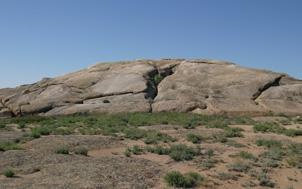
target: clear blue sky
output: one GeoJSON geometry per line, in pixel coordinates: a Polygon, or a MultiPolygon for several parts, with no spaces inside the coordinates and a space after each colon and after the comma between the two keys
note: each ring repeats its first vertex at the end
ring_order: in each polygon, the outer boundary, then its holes
{"type": "Polygon", "coordinates": [[[0,0],[0,87],[5,87],[34,82],[44,77],[52,77],[83,68],[100,61],[128,60],[144,58],[166,58],[170,57],[181,58],[205,58],[229,60],[244,66],[268,69],[281,72],[286,72],[291,75],[302,79],[302,0],[296,0],[12,0],[0,0]]]}

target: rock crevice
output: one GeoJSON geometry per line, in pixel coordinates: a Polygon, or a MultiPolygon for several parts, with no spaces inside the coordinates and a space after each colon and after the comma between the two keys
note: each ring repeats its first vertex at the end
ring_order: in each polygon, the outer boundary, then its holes
{"type": "Polygon", "coordinates": [[[280,82],[282,78],[286,76],[287,75],[282,75],[280,76],[279,76],[265,84],[265,85],[259,88],[257,92],[253,94],[252,99],[254,101],[256,101],[261,95],[261,94],[267,90],[272,87],[280,86],[280,82]]]}

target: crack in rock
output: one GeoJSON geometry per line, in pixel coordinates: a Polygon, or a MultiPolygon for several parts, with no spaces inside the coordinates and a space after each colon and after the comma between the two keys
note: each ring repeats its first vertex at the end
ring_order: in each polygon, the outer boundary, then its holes
{"type": "Polygon", "coordinates": [[[282,75],[278,77],[271,81],[270,81],[263,86],[259,88],[257,92],[254,95],[253,93],[252,100],[255,101],[257,104],[256,100],[261,96],[261,94],[270,88],[276,86],[280,86],[280,80],[284,77],[286,76],[284,75],[282,75]]]}

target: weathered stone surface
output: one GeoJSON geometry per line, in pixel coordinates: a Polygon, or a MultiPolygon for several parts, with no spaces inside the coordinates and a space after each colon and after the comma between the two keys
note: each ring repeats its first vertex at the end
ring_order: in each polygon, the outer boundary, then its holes
{"type": "Polygon", "coordinates": [[[280,113],[297,114],[302,114],[302,84],[295,84],[291,85],[287,85],[275,87],[272,87],[264,92],[262,94],[257,100],[258,103],[266,109],[272,112],[280,113]]]}
{"type": "Polygon", "coordinates": [[[82,70],[52,79],[46,78],[34,84],[21,86],[13,89],[0,89],[0,116],[35,114],[48,115],[55,115],[81,113],[85,112],[90,113],[144,112],[157,112],[166,111],[189,112],[211,114],[215,113],[220,114],[224,113],[231,114],[264,114],[270,112],[289,114],[302,114],[302,98],[301,89],[302,81],[280,73],[241,67],[232,63],[222,61],[206,60],[165,59],[163,60],[141,60],[129,62],[101,63],[82,70]]]}

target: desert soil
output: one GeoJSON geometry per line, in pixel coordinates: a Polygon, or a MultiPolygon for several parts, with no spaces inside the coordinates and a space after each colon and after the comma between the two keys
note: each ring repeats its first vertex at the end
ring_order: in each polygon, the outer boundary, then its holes
{"type": "MultiPolygon", "coordinates": [[[[255,144],[257,139],[271,139],[278,140],[284,143],[293,142],[298,143],[302,143],[302,136],[292,137],[270,133],[254,133],[252,125],[233,125],[230,127],[235,127],[242,128],[244,137],[235,137],[230,140],[242,144],[242,147],[235,147],[224,143],[206,140],[194,145],[199,145],[204,152],[210,149],[215,152],[211,158],[216,160],[214,164],[210,167],[201,166],[205,159],[204,156],[197,156],[193,160],[176,162],[167,155],[159,155],[146,152],[140,155],[132,155],[127,158],[124,154],[127,147],[131,147],[135,145],[147,146],[142,140],[133,140],[116,137],[97,135],[52,135],[46,136],[26,142],[21,145],[22,149],[18,150],[0,151],[0,173],[9,167],[13,169],[16,175],[12,178],[8,178],[1,174],[0,176],[0,189],[26,189],[30,188],[35,189],[50,189],[54,188],[63,189],[75,189],[79,188],[83,189],[134,188],[169,188],[163,178],[167,172],[176,170],[184,173],[192,171],[197,172],[204,176],[205,180],[197,188],[217,189],[264,188],[268,188],[265,186],[260,186],[258,181],[252,173],[253,169],[257,173],[261,167],[256,163],[237,156],[238,152],[245,151],[250,153],[257,157],[267,149],[260,147],[255,144]],[[229,169],[229,165],[237,162],[246,162],[252,165],[252,169],[247,173],[234,171],[229,169]],[[88,149],[88,156],[79,155],[72,152],[76,147],[83,147],[88,149]],[[61,146],[67,146],[71,151],[68,155],[56,153],[56,149],[61,146]],[[224,180],[218,175],[224,173],[231,177],[224,180]]],[[[269,168],[268,174],[271,180],[275,184],[274,188],[287,189],[298,189],[302,188],[302,173],[301,169],[290,167],[283,161],[281,165],[275,168],[269,168]]],[[[188,133],[199,134],[203,136],[210,136],[219,133],[220,129],[207,128],[201,125],[193,129],[186,129],[176,125],[156,125],[143,127],[141,129],[154,129],[177,138],[176,144],[180,143],[192,146],[193,144],[185,139],[188,133]]],[[[22,137],[24,131],[15,128],[10,130],[0,130],[0,141],[11,141],[22,137]]],[[[298,124],[286,126],[287,128],[298,128],[302,126],[298,124]]],[[[261,119],[273,119],[271,118],[258,118],[261,119]]]]}

